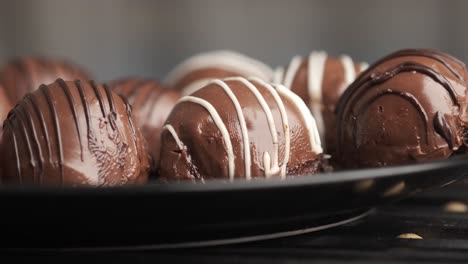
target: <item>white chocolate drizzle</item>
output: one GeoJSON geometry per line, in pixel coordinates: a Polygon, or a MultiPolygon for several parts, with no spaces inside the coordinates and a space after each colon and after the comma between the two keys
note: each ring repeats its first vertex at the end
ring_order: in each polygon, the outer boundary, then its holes
{"type": "Polygon", "coordinates": [[[305,104],[301,98],[291,91],[282,85],[277,85],[276,89],[279,93],[293,101],[293,102],[297,107],[299,111],[304,119],[304,123],[309,134],[310,144],[312,149],[315,153],[319,154],[323,152],[323,150],[321,146],[321,142],[318,130],[317,129],[316,123],[314,118],[305,104]]]}
{"type": "Polygon", "coordinates": [[[214,80],[210,78],[209,79],[205,78],[204,79],[200,79],[193,82],[184,87],[181,91],[181,92],[183,96],[188,95],[190,95],[202,88],[214,80]]]}
{"type": "MultiPolygon", "coordinates": [[[[326,133],[322,111],[322,107],[323,103],[322,99],[323,89],[323,80],[325,73],[325,66],[328,56],[326,52],[322,51],[314,51],[309,54],[308,61],[307,90],[310,100],[308,103],[310,110],[315,118],[320,135],[323,137],[326,133]]],[[[273,80],[276,83],[280,83],[290,89],[303,61],[300,56],[294,56],[288,66],[286,72],[281,68],[276,69],[273,80]]],[[[347,55],[340,56],[340,61],[343,66],[344,74],[344,82],[346,86],[352,83],[356,77],[356,72],[353,60],[347,55]]],[[[369,65],[366,63],[359,63],[359,72],[366,70],[369,65]]]]}
{"type": "Polygon", "coordinates": [[[170,134],[171,134],[175,141],[179,149],[179,150],[183,150],[185,147],[185,146],[181,140],[179,138],[177,134],[172,125],[168,124],[163,127],[163,131],[166,130],[168,130],[170,134]]]}
{"type": "Polygon", "coordinates": [[[199,69],[208,68],[218,68],[237,73],[241,76],[255,76],[269,81],[272,78],[273,72],[269,66],[261,62],[242,54],[233,51],[225,50],[218,50],[199,54],[187,59],[174,68],[167,76],[164,82],[172,87],[174,85],[189,73],[199,69]]]}
{"type": "Polygon", "coordinates": [[[282,67],[278,67],[274,70],[272,80],[273,83],[282,83],[282,81],[284,74],[284,68],[282,67]]]}
{"type": "MultiPolygon", "coordinates": [[[[279,149],[277,131],[272,112],[265,99],[262,95],[258,90],[258,88],[246,79],[241,77],[235,77],[231,78],[227,78],[223,80],[228,81],[238,81],[244,84],[254,95],[261,106],[265,113],[273,143],[274,148],[273,159],[273,164],[267,170],[265,167],[265,174],[267,171],[272,174],[277,173],[279,170],[278,162],[279,156],[279,149]]],[[[265,176],[270,177],[266,173],[265,176]]]]}
{"type": "Polygon", "coordinates": [[[313,52],[309,55],[308,62],[308,83],[307,87],[310,100],[309,103],[309,107],[311,110],[314,117],[317,122],[317,127],[321,136],[325,134],[325,127],[322,112],[322,88],[326,59],[327,61],[327,54],[324,52],[313,52]]]}
{"type": "Polygon", "coordinates": [[[223,89],[229,97],[233,103],[235,107],[238,117],[241,129],[241,132],[243,139],[244,158],[246,179],[251,180],[251,161],[250,146],[248,132],[245,118],[241,107],[239,102],[237,98],[232,91],[232,90],[224,81],[218,80],[213,80],[212,83],[215,84],[223,89]]]}
{"type": "MultiPolygon", "coordinates": [[[[282,179],[286,178],[287,166],[290,156],[291,140],[288,116],[283,100],[281,96],[290,100],[297,108],[303,119],[308,135],[312,152],[319,154],[323,152],[320,139],[314,118],[303,101],[296,95],[282,85],[271,85],[259,78],[255,77],[247,79],[240,77],[233,77],[222,80],[212,80],[209,84],[214,84],[222,89],[233,103],[240,123],[244,153],[245,171],[246,179],[250,180],[252,176],[251,174],[252,164],[250,151],[250,144],[246,120],[239,101],[226,81],[238,81],[247,87],[255,97],[264,111],[268,123],[274,149],[273,155],[264,151],[262,158],[265,177],[268,178],[279,173],[282,179]],[[252,82],[262,85],[273,97],[278,107],[280,113],[285,142],[285,146],[284,157],[280,168],[279,164],[279,147],[277,126],[273,117],[272,110],[256,86],[252,82]]],[[[234,179],[235,168],[234,159],[235,159],[232,145],[229,133],[225,124],[212,104],[205,100],[194,96],[184,96],[178,102],[191,102],[202,106],[207,110],[221,133],[225,144],[229,162],[228,166],[230,181],[234,179]]],[[[168,124],[162,128],[168,130],[176,141],[178,147],[182,150],[185,146],[172,126],[168,124]]]]}
{"type": "Polygon", "coordinates": [[[356,72],[353,61],[350,57],[346,55],[342,55],[340,58],[342,64],[344,69],[344,77],[345,85],[347,86],[353,82],[356,77],[356,72]]]}
{"type": "Polygon", "coordinates": [[[275,88],[266,82],[258,78],[250,78],[249,81],[254,81],[260,84],[269,90],[275,100],[275,101],[278,106],[282,120],[285,140],[285,151],[282,165],[281,166],[281,176],[283,180],[286,176],[287,165],[289,161],[290,151],[290,130],[288,116],[283,102],[281,98],[275,88]]]}
{"type": "Polygon", "coordinates": [[[295,56],[291,61],[285,74],[284,80],[284,84],[287,88],[292,89],[292,87],[291,86],[298,71],[302,62],[302,58],[299,56],[295,56]]]}
{"type": "Polygon", "coordinates": [[[235,168],[234,159],[234,154],[232,145],[229,133],[224,123],[216,110],[211,103],[203,99],[192,96],[185,96],[180,99],[178,103],[184,102],[188,102],[192,103],[197,104],[203,107],[207,110],[221,133],[226,146],[226,150],[228,157],[228,174],[231,181],[234,179],[235,168]]]}

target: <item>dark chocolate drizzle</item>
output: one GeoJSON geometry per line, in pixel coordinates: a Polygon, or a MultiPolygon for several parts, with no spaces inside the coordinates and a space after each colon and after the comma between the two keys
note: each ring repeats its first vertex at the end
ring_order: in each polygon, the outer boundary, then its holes
{"type": "Polygon", "coordinates": [[[41,85],[39,89],[40,89],[46,100],[52,117],[53,122],[56,135],[56,141],[58,152],[58,163],[60,171],[62,184],[64,183],[64,178],[63,157],[63,150],[62,139],[60,130],[59,121],[56,109],[52,95],[47,85],[41,85]]]}
{"type": "MultiPolygon", "coordinates": [[[[26,114],[29,120],[29,130],[32,134],[33,138],[33,142],[35,142],[36,152],[36,157],[39,157],[39,172],[40,170],[39,177],[39,183],[40,185],[43,181],[44,175],[44,157],[40,143],[37,133],[36,127],[35,127],[33,118],[29,111],[26,111],[26,114]]],[[[33,106],[34,104],[31,98],[31,94],[27,94],[25,97],[25,108],[28,104],[33,106]]],[[[43,122],[40,126],[44,126],[43,122]]]]}
{"type": "Polygon", "coordinates": [[[81,137],[80,128],[78,121],[76,106],[73,97],[71,93],[70,88],[67,84],[63,79],[57,79],[56,82],[57,82],[64,92],[68,101],[68,103],[72,112],[73,118],[74,120],[80,146],[80,152],[81,150],[80,158],[81,156],[81,161],[84,161],[83,152],[83,146],[81,137]]]}
{"type": "MultiPolygon", "coordinates": [[[[412,62],[404,62],[390,70],[380,74],[375,73],[368,76],[357,79],[346,91],[343,95],[338,104],[337,113],[339,123],[342,124],[344,118],[344,114],[347,108],[347,105],[353,105],[354,101],[362,97],[362,93],[366,92],[370,89],[378,86],[378,85],[388,81],[400,73],[405,72],[410,72],[414,71],[426,75],[442,86],[449,94],[454,104],[460,106],[455,90],[452,85],[443,75],[424,65],[412,62]],[[354,100],[350,100],[352,96],[354,100]]],[[[341,135],[342,126],[338,126],[338,135],[341,135]]],[[[341,137],[338,138],[341,142],[341,137]]]]}
{"type": "MultiPolygon", "coordinates": [[[[343,124],[345,117],[345,113],[349,112],[348,109],[354,105],[356,100],[362,97],[362,94],[375,87],[391,79],[402,72],[409,72],[414,71],[427,76],[439,84],[448,92],[453,103],[459,107],[461,106],[456,91],[451,82],[448,81],[446,76],[425,65],[418,63],[409,61],[401,63],[392,69],[382,73],[372,73],[377,66],[381,65],[385,62],[392,59],[405,56],[413,56],[426,57],[435,60],[443,65],[463,84],[465,84],[464,75],[466,72],[466,65],[457,59],[441,52],[429,50],[404,50],[393,53],[379,60],[370,67],[357,78],[343,94],[337,105],[335,113],[337,116],[337,123],[342,124],[337,127],[338,133],[339,149],[342,144],[342,136],[343,124]],[[465,71],[461,74],[447,59],[450,59],[465,71]]],[[[447,141],[448,131],[438,130],[443,138],[453,147],[453,138],[447,141]]],[[[422,105],[418,104],[417,108],[420,113],[424,113],[419,109],[423,109],[422,105]]],[[[436,125],[434,122],[434,126],[444,127],[446,124],[440,123],[436,125]]],[[[426,130],[428,130],[428,122],[427,115],[423,118],[427,120],[426,124],[426,130]]],[[[450,136],[454,136],[452,130],[450,136]]]]}
{"type": "Polygon", "coordinates": [[[90,126],[91,121],[90,116],[90,111],[88,102],[85,91],[84,90],[82,84],[80,80],[76,80],[74,83],[77,88],[80,95],[82,105],[85,113],[85,117],[87,126],[88,138],[91,133],[93,133],[93,129],[91,125],[90,126]]]}
{"type": "Polygon", "coordinates": [[[434,117],[434,121],[433,122],[435,131],[446,141],[449,146],[450,149],[454,149],[453,148],[455,144],[454,139],[453,132],[449,124],[444,115],[439,111],[438,110],[434,117]]]}
{"type": "Polygon", "coordinates": [[[91,86],[94,91],[100,106],[102,113],[103,117],[107,117],[107,112],[104,105],[104,101],[101,94],[100,90],[99,90],[97,85],[95,81],[91,80],[90,83],[91,86]]]}
{"type": "MultiPolygon", "coordinates": [[[[370,98],[357,112],[357,117],[361,116],[364,111],[374,102],[379,99],[379,98],[389,94],[398,96],[406,100],[412,104],[420,114],[423,120],[423,123],[425,130],[426,143],[429,143],[428,126],[428,122],[429,120],[428,115],[422,105],[417,98],[413,95],[409,93],[392,90],[385,90],[380,92],[375,96],[370,98]]],[[[353,134],[354,142],[357,143],[356,138],[356,122],[354,125],[353,134]]]]}
{"type": "Polygon", "coordinates": [[[110,109],[109,122],[110,120],[111,128],[114,130],[118,129],[117,128],[116,122],[117,116],[115,105],[115,104],[112,93],[109,87],[105,84],[103,86],[107,97],[110,109]]]}
{"type": "Polygon", "coordinates": [[[16,132],[10,120],[10,118],[8,118],[5,123],[6,124],[11,127],[11,131],[13,139],[13,142],[16,159],[17,167],[17,177],[19,181],[19,182],[21,185],[23,181],[22,177],[21,160],[19,156],[18,144],[17,141],[16,136],[16,132]]]}

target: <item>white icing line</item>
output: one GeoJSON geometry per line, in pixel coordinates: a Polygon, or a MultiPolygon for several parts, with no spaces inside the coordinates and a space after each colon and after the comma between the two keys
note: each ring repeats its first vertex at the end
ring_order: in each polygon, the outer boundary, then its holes
{"type": "MultiPolygon", "coordinates": [[[[278,140],[276,128],[271,110],[268,105],[264,98],[258,90],[258,88],[246,79],[241,77],[234,77],[232,78],[228,78],[224,79],[225,81],[232,80],[238,81],[244,84],[254,95],[260,104],[265,113],[268,123],[273,142],[274,147],[273,164],[272,163],[273,168],[268,168],[275,171],[278,166],[279,152],[278,140]]],[[[267,171],[265,168],[265,172],[267,171]]]]}
{"type": "Polygon", "coordinates": [[[292,92],[282,85],[277,85],[276,90],[281,94],[293,101],[293,102],[297,107],[304,120],[306,128],[309,134],[309,137],[312,150],[313,151],[318,154],[322,153],[323,151],[319,134],[314,117],[311,114],[309,110],[301,98],[292,92]]]}
{"type": "Polygon", "coordinates": [[[208,111],[212,118],[222,135],[226,146],[226,151],[228,155],[228,162],[229,178],[233,182],[235,169],[233,147],[230,138],[229,133],[224,123],[218,113],[216,109],[207,101],[203,99],[191,96],[185,96],[180,99],[178,103],[185,102],[189,102],[197,104],[202,106],[208,111]]]}
{"type": "Polygon", "coordinates": [[[205,86],[213,80],[212,78],[205,78],[203,79],[197,80],[183,87],[181,91],[183,96],[192,94],[205,86]]]}
{"type": "Polygon", "coordinates": [[[248,80],[253,81],[254,81],[259,83],[268,89],[273,96],[279,108],[282,120],[285,138],[285,153],[282,166],[281,167],[281,176],[283,180],[286,176],[286,173],[287,165],[289,161],[290,153],[290,130],[287,112],[282,100],[278,93],[273,86],[262,80],[258,78],[251,78],[248,80]]]}
{"type": "Polygon", "coordinates": [[[172,125],[168,124],[163,127],[163,131],[166,130],[168,130],[174,139],[179,149],[182,150],[184,149],[184,145],[182,141],[179,138],[177,134],[172,125]]]}
{"type": "Polygon", "coordinates": [[[361,72],[362,72],[366,70],[369,66],[369,64],[365,62],[363,62],[359,64],[360,73],[361,72]]]}
{"type": "Polygon", "coordinates": [[[321,106],[322,104],[322,85],[324,73],[325,65],[327,58],[327,53],[322,51],[320,52],[313,52],[309,55],[308,62],[308,92],[310,100],[309,105],[313,115],[317,123],[317,127],[320,132],[320,135],[326,135],[325,127],[323,119],[321,106]]]}
{"type": "Polygon", "coordinates": [[[224,82],[220,80],[214,80],[210,83],[215,84],[223,89],[234,104],[238,117],[241,129],[243,140],[244,155],[245,167],[245,171],[246,179],[249,180],[251,179],[251,163],[250,144],[247,127],[245,118],[241,107],[239,102],[237,98],[230,87],[224,82]]]}
{"type": "Polygon", "coordinates": [[[344,77],[346,86],[352,83],[356,77],[356,73],[353,61],[350,57],[346,55],[342,55],[340,58],[342,64],[344,69],[344,77]]]}
{"type": "Polygon", "coordinates": [[[218,50],[199,54],[189,58],[178,65],[168,74],[164,82],[170,85],[174,85],[187,74],[195,70],[210,67],[215,67],[238,73],[244,76],[256,76],[269,81],[272,78],[273,72],[269,66],[261,62],[242,54],[236,52],[225,50],[218,50]]]}
{"type": "Polygon", "coordinates": [[[298,71],[302,62],[302,58],[299,56],[294,56],[289,65],[285,74],[284,81],[279,83],[283,83],[286,88],[291,89],[293,88],[291,86],[298,71]]]}
{"type": "Polygon", "coordinates": [[[284,75],[284,68],[282,67],[277,67],[274,72],[273,74],[272,81],[274,83],[282,83],[284,75]]]}

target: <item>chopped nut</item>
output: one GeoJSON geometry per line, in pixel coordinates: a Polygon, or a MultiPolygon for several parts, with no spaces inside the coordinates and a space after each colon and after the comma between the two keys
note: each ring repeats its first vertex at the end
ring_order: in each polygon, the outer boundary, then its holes
{"type": "Polygon", "coordinates": [[[404,239],[423,239],[422,237],[414,233],[404,233],[399,235],[398,234],[397,238],[404,239]]]}
{"type": "Polygon", "coordinates": [[[458,201],[452,201],[445,204],[444,209],[446,212],[455,213],[464,213],[468,212],[468,207],[465,203],[458,201]]]}

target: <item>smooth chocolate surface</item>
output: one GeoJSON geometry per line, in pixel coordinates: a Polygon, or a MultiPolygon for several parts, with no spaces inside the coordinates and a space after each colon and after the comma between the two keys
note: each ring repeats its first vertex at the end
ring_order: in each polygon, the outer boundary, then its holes
{"type": "Polygon", "coordinates": [[[143,135],[147,142],[155,164],[157,164],[159,160],[160,148],[160,141],[162,128],[166,119],[180,97],[180,93],[174,90],[167,89],[155,81],[135,78],[128,78],[122,80],[116,81],[111,84],[111,88],[117,93],[125,97],[132,106],[134,115],[143,135]]]}
{"type": "Polygon", "coordinates": [[[142,143],[142,137],[132,115],[131,107],[127,102],[108,87],[99,85],[93,81],[79,81],[67,82],[60,79],[49,85],[41,85],[39,89],[26,95],[9,114],[4,126],[3,142],[1,150],[2,156],[1,162],[3,182],[7,184],[39,185],[96,186],[113,186],[117,185],[145,183],[150,169],[149,155],[145,152],[142,143]]]}
{"type": "Polygon", "coordinates": [[[273,86],[257,78],[248,79],[237,77],[214,81],[190,96],[185,96],[181,98],[169,116],[163,129],[159,171],[161,178],[171,180],[200,180],[212,178],[233,179],[238,178],[250,179],[258,177],[285,177],[292,174],[312,174],[319,171],[322,151],[320,140],[314,120],[307,107],[299,97],[281,85],[273,86]]]}
{"type": "Polygon", "coordinates": [[[467,73],[465,64],[457,59],[442,52],[431,50],[401,50],[385,57],[374,64],[357,79],[342,96],[337,109],[339,150],[341,165],[347,168],[366,167],[375,167],[446,158],[458,151],[463,151],[466,147],[466,136],[468,122],[466,77],[467,73]]]}
{"type": "Polygon", "coordinates": [[[78,79],[86,81],[90,79],[90,75],[85,70],[78,66],[66,61],[56,60],[38,57],[22,57],[13,60],[3,66],[0,72],[0,84],[3,85],[12,103],[15,103],[21,99],[27,93],[38,89],[41,84],[49,84],[60,78],[69,81],[78,79]]]}
{"type": "Polygon", "coordinates": [[[334,157],[336,154],[336,120],[335,111],[336,105],[340,97],[346,89],[362,71],[367,68],[367,63],[355,63],[349,56],[343,55],[339,57],[329,56],[326,52],[315,51],[305,58],[298,56],[294,57],[286,69],[279,69],[280,73],[275,76],[275,81],[283,84],[301,97],[308,106],[316,120],[326,153],[330,154],[334,157]]]}

